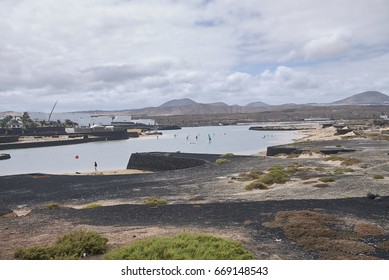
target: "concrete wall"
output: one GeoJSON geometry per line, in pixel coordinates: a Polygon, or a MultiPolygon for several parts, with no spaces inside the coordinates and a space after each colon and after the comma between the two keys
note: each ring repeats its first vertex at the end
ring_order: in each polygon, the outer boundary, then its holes
{"type": "Polygon", "coordinates": [[[126,169],[136,169],[152,171],[156,171],[173,170],[189,168],[199,166],[205,164],[206,162],[205,160],[183,156],[181,157],[179,153],[133,153],[130,158],[126,169]]]}

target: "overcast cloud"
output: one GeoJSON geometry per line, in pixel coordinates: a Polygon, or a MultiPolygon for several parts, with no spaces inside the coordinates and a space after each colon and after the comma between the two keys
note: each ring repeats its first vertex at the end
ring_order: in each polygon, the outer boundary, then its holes
{"type": "Polygon", "coordinates": [[[171,99],[188,97],[203,103],[221,101],[230,104],[244,105],[250,102],[260,101],[271,104],[321,102],[331,102],[366,90],[377,90],[389,95],[389,0],[282,0],[273,1],[259,0],[147,0],[65,0],[61,1],[43,0],[0,0],[0,111],[49,111],[56,100],[59,100],[57,111],[70,111],[92,109],[125,109],[157,106],[171,99]]]}

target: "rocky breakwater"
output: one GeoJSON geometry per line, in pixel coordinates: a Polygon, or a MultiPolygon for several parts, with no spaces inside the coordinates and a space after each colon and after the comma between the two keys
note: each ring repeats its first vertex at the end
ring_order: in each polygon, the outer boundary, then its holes
{"type": "Polygon", "coordinates": [[[323,143],[318,141],[316,142],[312,141],[312,142],[301,144],[301,143],[281,145],[277,146],[268,146],[266,154],[268,156],[274,156],[282,154],[290,155],[293,154],[301,154],[305,152],[314,152],[321,153],[327,155],[349,152],[354,152],[357,150],[353,148],[342,147],[338,147],[324,144],[331,144],[329,143],[323,143]]]}
{"type": "Polygon", "coordinates": [[[4,154],[0,154],[0,160],[4,160],[9,159],[11,158],[10,154],[6,154],[2,153],[4,154]]]}
{"type": "Polygon", "coordinates": [[[150,153],[133,153],[130,158],[126,169],[137,169],[151,171],[161,171],[182,169],[195,167],[203,165],[209,162],[214,162],[221,155],[203,154],[179,153],[152,152],[150,153]]]}

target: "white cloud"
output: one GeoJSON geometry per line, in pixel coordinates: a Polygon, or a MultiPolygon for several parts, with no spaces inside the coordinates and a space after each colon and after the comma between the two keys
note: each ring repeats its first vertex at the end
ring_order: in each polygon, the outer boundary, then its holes
{"type": "Polygon", "coordinates": [[[158,105],[172,98],[190,97],[200,102],[221,101],[242,104],[257,100],[271,103],[302,102],[325,102],[366,90],[380,90],[389,94],[388,78],[389,26],[387,20],[388,0],[339,0],[253,1],[249,0],[181,1],[168,0],[132,1],[109,0],[61,1],[39,0],[2,0],[0,4],[0,86],[0,111],[11,110],[46,110],[58,99],[58,110],[103,109],[122,109],[158,105]]]}
{"type": "Polygon", "coordinates": [[[341,35],[335,34],[328,36],[317,39],[312,40],[303,46],[304,57],[309,60],[317,60],[330,58],[340,56],[346,54],[351,48],[351,42],[349,37],[345,35],[339,34],[341,35]]]}

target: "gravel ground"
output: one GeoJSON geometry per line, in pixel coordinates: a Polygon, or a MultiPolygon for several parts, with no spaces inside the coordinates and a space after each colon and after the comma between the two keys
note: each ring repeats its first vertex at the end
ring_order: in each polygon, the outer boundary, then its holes
{"type": "MultiPolygon", "coordinates": [[[[389,180],[388,147],[387,142],[363,140],[309,142],[312,149],[323,146],[328,147],[339,145],[358,150],[341,156],[359,158],[361,163],[350,166],[355,172],[333,175],[333,169],[340,166],[340,162],[326,162],[323,157],[309,156],[291,159],[253,156],[234,156],[228,164],[218,165],[211,161],[205,165],[193,168],[144,174],[98,176],[64,176],[40,174],[33,174],[0,177],[0,198],[1,212],[5,213],[10,209],[19,214],[28,214],[20,217],[0,218],[0,238],[2,249],[0,255],[0,259],[12,258],[13,250],[17,247],[36,244],[44,244],[55,239],[60,234],[79,227],[95,229],[110,237],[111,246],[130,242],[140,237],[152,235],[166,235],[182,231],[206,232],[227,237],[241,241],[261,259],[318,259],[323,258],[316,250],[308,250],[295,240],[288,239],[281,228],[267,228],[262,224],[271,221],[282,211],[313,211],[335,216],[348,226],[360,223],[371,223],[384,230],[378,237],[375,236],[363,239],[372,247],[386,240],[389,235],[388,215],[389,211],[389,180]],[[244,187],[247,183],[236,179],[243,172],[254,170],[264,170],[274,165],[286,166],[297,163],[310,171],[292,174],[291,182],[273,185],[267,190],[244,191],[244,187]],[[152,206],[142,205],[143,200],[151,195],[167,200],[168,206],[152,206]],[[332,176],[336,182],[329,183],[327,188],[316,188],[319,178],[332,176]],[[92,209],[73,209],[92,202],[98,202],[106,206],[92,209]],[[64,206],[55,210],[44,209],[46,204],[52,201],[64,206]],[[365,197],[368,192],[381,195],[380,199],[369,199],[365,197]],[[375,180],[371,177],[375,174],[382,174],[385,179],[375,180]]],[[[370,256],[389,260],[389,251],[377,250],[370,256]]]]}

